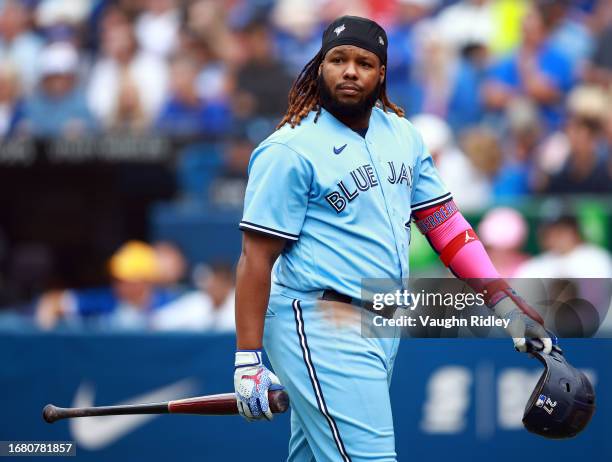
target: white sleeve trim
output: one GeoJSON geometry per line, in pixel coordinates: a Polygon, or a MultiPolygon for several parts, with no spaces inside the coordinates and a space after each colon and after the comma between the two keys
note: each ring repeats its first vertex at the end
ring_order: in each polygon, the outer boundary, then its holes
{"type": "Polygon", "coordinates": [[[411,206],[412,211],[416,211],[425,208],[433,206],[439,203],[447,201],[452,199],[452,196],[450,192],[438,197],[424,201],[415,204],[411,206]]]}
{"type": "Polygon", "coordinates": [[[294,234],[289,233],[268,227],[245,221],[240,221],[239,228],[244,230],[245,229],[253,230],[258,232],[278,237],[293,241],[297,241],[299,236],[294,234]]]}

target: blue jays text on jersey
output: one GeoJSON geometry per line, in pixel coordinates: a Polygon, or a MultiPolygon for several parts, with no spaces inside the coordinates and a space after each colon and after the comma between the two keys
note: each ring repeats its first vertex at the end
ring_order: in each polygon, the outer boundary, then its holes
{"type": "MultiPolygon", "coordinates": [[[[360,190],[362,192],[368,191],[372,187],[379,186],[378,179],[371,164],[366,164],[350,172],[352,183],[349,187],[346,185],[344,180],[339,181],[337,185],[340,191],[335,191],[326,195],[325,198],[338,214],[343,211],[348,203],[352,202],[359,194],[360,190]]],[[[400,184],[405,181],[408,188],[411,189],[412,185],[412,166],[407,167],[402,163],[400,172],[398,177],[393,161],[388,162],[390,169],[390,175],[386,178],[389,183],[394,184],[400,184]]]]}
{"type": "Polygon", "coordinates": [[[442,183],[420,136],[407,120],[374,107],[367,132],[363,137],[339,121],[324,109],[315,124],[313,111],[295,128],[286,125],[260,144],[252,154],[241,229],[255,231],[287,239],[291,244],[287,246],[275,264],[272,278],[275,285],[305,292],[331,289],[354,298],[360,298],[362,278],[385,278],[400,282],[409,275],[408,250],[410,239],[410,219],[413,211],[449,201],[451,196],[442,183]]]}

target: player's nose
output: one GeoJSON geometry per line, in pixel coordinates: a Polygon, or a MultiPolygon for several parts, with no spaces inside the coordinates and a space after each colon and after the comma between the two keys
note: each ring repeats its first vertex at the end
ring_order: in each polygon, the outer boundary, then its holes
{"type": "Polygon", "coordinates": [[[357,67],[355,62],[349,61],[344,69],[343,76],[343,78],[352,80],[356,80],[358,76],[357,73],[357,67]]]}

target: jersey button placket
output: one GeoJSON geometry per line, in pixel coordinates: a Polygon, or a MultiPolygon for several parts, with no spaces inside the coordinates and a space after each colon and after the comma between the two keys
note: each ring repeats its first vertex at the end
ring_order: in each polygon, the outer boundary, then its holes
{"type": "Polygon", "coordinates": [[[396,227],[397,216],[393,205],[388,203],[387,196],[385,193],[385,184],[381,179],[381,177],[384,181],[385,175],[381,176],[379,172],[379,168],[382,164],[382,159],[373,148],[373,141],[365,139],[365,145],[366,151],[367,151],[379,183],[382,197],[387,213],[387,215],[391,229],[395,239],[395,244],[397,255],[400,265],[399,267],[401,278],[404,278],[405,272],[402,251],[400,248],[400,240],[397,236],[401,236],[396,227]]]}

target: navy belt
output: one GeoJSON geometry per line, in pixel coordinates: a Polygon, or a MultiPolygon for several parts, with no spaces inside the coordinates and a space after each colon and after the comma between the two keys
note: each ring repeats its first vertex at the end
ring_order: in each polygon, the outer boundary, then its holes
{"type": "Polygon", "coordinates": [[[374,309],[372,302],[354,298],[329,289],[325,289],[320,299],[323,300],[351,304],[365,309],[371,312],[388,318],[392,318],[397,308],[396,306],[385,306],[385,308],[378,310],[374,309]]]}
{"type": "Polygon", "coordinates": [[[354,304],[360,306],[361,306],[361,300],[355,299],[351,297],[344,295],[332,290],[326,289],[320,298],[322,300],[332,301],[350,304],[354,304]]]}

